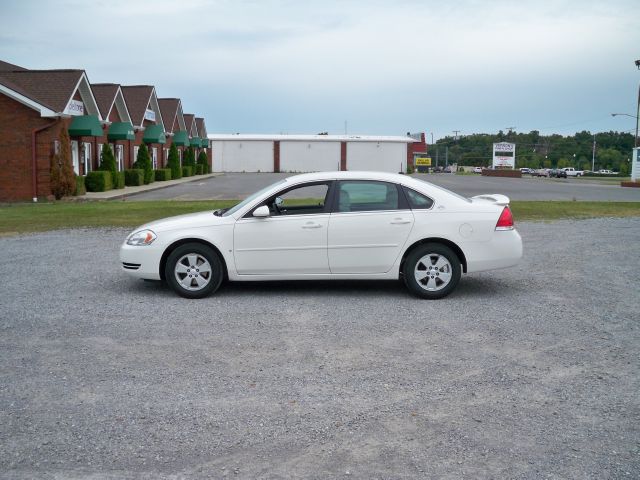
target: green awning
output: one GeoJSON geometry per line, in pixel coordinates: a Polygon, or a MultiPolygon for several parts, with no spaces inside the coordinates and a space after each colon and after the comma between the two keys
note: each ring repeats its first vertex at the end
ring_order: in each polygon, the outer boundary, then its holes
{"type": "Polygon", "coordinates": [[[201,145],[201,141],[200,137],[192,137],[190,141],[190,145],[194,147],[200,147],[201,145]]]}
{"type": "Polygon", "coordinates": [[[209,143],[208,138],[202,138],[201,142],[201,146],[204,148],[208,148],[209,147],[209,143]]]}
{"type": "Polygon", "coordinates": [[[162,125],[150,125],[145,128],[143,139],[143,143],[151,143],[164,144],[166,141],[166,139],[162,125]]]}
{"type": "Polygon", "coordinates": [[[132,124],[129,122],[114,122],[109,126],[108,137],[109,140],[134,140],[135,138],[134,130],[132,124]]]}
{"type": "Polygon", "coordinates": [[[177,146],[188,146],[189,144],[189,140],[188,135],[186,131],[178,131],[174,134],[173,139],[173,143],[177,146]]]}
{"type": "Polygon", "coordinates": [[[68,130],[70,137],[87,136],[92,136],[99,137],[103,135],[102,127],[97,115],[85,115],[81,116],[74,116],[68,130]]]}

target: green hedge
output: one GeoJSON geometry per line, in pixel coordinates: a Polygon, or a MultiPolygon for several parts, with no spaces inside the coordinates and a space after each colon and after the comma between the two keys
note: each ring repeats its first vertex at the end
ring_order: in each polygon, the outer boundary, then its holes
{"type": "Polygon", "coordinates": [[[203,170],[204,168],[205,167],[201,164],[197,164],[195,167],[195,175],[201,175],[205,172],[203,170]]]}
{"type": "MultiPolygon", "coordinates": [[[[114,182],[114,189],[123,189],[125,186],[125,172],[116,172],[114,182]]],[[[113,176],[113,171],[112,173],[112,178],[113,176]]]]}
{"type": "Polygon", "coordinates": [[[85,178],[85,182],[86,190],[92,192],[103,192],[112,189],[112,176],[110,171],[92,171],[87,174],[85,178]]]}
{"type": "Polygon", "coordinates": [[[86,193],[85,181],[85,177],[81,176],[77,176],[75,177],[76,183],[76,188],[74,193],[73,194],[74,196],[78,196],[85,195],[86,193]]]}
{"type": "Polygon", "coordinates": [[[139,186],[144,184],[144,169],[130,169],[124,171],[125,177],[125,186],[139,186]]]}
{"type": "Polygon", "coordinates": [[[182,169],[182,176],[184,177],[188,177],[193,176],[193,167],[191,166],[183,166],[182,169]]]}
{"type": "Polygon", "coordinates": [[[155,180],[158,181],[166,181],[171,180],[171,170],[172,169],[169,168],[165,169],[159,169],[155,170],[155,180]]]}

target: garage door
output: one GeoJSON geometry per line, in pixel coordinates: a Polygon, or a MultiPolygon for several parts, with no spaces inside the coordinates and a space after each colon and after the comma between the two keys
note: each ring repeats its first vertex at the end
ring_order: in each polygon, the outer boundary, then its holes
{"type": "Polygon", "coordinates": [[[213,161],[213,172],[273,172],[273,141],[212,141],[213,161]]]}
{"type": "Polygon", "coordinates": [[[378,171],[394,173],[402,172],[406,172],[406,165],[407,147],[406,143],[361,142],[347,142],[347,170],[354,171],[378,171]]]}
{"type": "Polygon", "coordinates": [[[280,141],[280,170],[283,172],[301,172],[334,171],[340,169],[340,142],[330,142],[280,141]]]}

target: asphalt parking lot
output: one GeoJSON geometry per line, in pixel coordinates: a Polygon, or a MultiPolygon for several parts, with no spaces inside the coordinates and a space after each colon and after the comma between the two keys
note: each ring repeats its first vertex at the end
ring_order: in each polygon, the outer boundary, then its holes
{"type": "Polygon", "coordinates": [[[526,256],[517,268],[465,276],[455,294],[437,302],[413,299],[399,282],[328,282],[225,285],[216,295],[196,302],[177,297],[161,284],[132,280],[119,270],[117,251],[127,231],[116,229],[62,231],[0,238],[0,313],[0,478],[144,479],[173,478],[640,478],[640,334],[638,307],[640,218],[520,223],[526,256]]]}
{"type": "MultiPolygon", "coordinates": [[[[480,175],[420,174],[415,176],[468,197],[481,194],[494,193],[502,193],[515,200],[622,201],[640,201],[640,189],[620,187],[619,183],[605,184],[586,179],[557,179],[535,178],[527,176],[520,179],[510,178],[485,177],[480,175]]],[[[226,173],[221,176],[190,182],[129,197],[133,200],[161,200],[165,199],[178,200],[239,199],[243,199],[256,191],[292,174],[282,173],[226,173]]]]}

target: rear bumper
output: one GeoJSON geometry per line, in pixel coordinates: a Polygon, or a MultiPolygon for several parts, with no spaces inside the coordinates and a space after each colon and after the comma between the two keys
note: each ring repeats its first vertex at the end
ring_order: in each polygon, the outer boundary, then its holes
{"type": "Polygon", "coordinates": [[[516,229],[505,231],[495,231],[490,241],[479,244],[474,244],[468,253],[467,258],[467,273],[496,269],[505,268],[517,265],[520,261],[523,255],[522,239],[516,229]]]}

